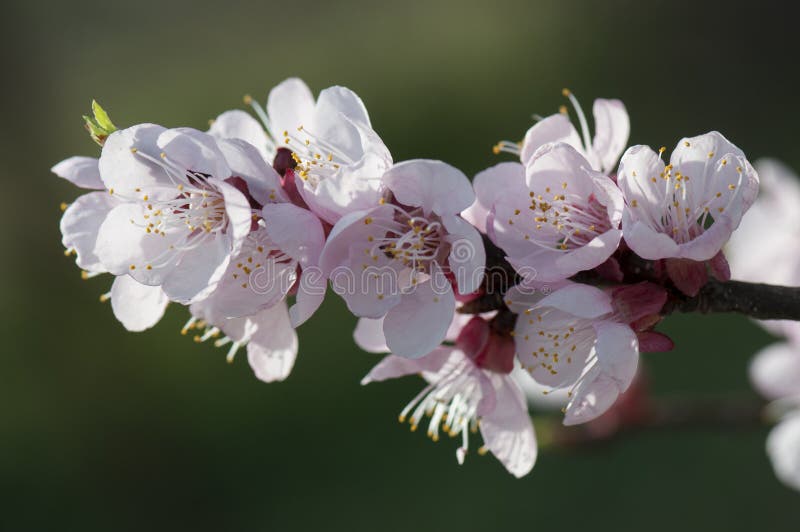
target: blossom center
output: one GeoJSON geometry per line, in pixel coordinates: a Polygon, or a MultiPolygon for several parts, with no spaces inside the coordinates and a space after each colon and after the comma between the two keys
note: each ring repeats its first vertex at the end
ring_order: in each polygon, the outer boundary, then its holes
{"type": "Polygon", "coordinates": [[[416,272],[425,273],[429,272],[431,262],[439,259],[442,255],[443,241],[443,227],[441,221],[435,216],[424,216],[421,209],[415,209],[410,212],[394,205],[393,218],[380,218],[368,217],[364,219],[364,224],[374,226],[377,234],[367,236],[369,246],[365,251],[375,262],[382,255],[400,263],[416,272]]]}
{"type": "Polygon", "coordinates": [[[321,181],[331,177],[338,172],[342,165],[351,165],[355,162],[340,149],[328,142],[322,136],[314,134],[301,124],[293,131],[287,130],[283,131],[284,142],[291,151],[291,156],[295,164],[295,172],[314,190],[321,181]]]}

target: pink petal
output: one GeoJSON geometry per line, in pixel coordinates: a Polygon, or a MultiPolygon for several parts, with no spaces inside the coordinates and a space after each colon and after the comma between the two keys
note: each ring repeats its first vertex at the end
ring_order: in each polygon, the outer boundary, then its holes
{"type": "Polygon", "coordinates": [[[208,133],[218,139],[239,139],[246,142],[256,148],[263,158],[266,160],[268,156],[267,151],[267,146],[273,144],[269,140],[262,126],[256,119],[246,112],[241,110],[231,110],[223,113],[214,120],[209,129],[208,133]]]}
{"type": "Polygon", "coordinates": [[[95,251],[100,228],[110,211],[120,203],[111,195],[104,191],[87,193],[79,197],[65,210],[60,222],[60,228],[62,235],[62,242],[65,248],[75,250],[76,258],[76,264],[81,268],[90,272],[102,272],[107,271],[95,251]]]}
{"type": "Polygon", "coordinates": [[[154,188],[162,188],[169,192],[169,195],[174,196],[175,190],[170,179],[162,167],[149,161],[137,153],[140,151],[156,158],[161,151],[157,144],[157,139],[166,129],[154,124],[140,124],[126,129],[115,131],[106,140],[98,162],[101,178],[106,188],[124,196],[138,196],[136,189],[147,190],[151,196],[154,188]]]}
{"type": "Polygon", "coordinates": [[[129,276],[125,275],[115,278],[111,291],[111,307],[116,318],[129,331],[138,332],[151,328],[162,318],[169,300],[163,292],[160,287],[143,285],[129,276]]]}
{"type": "Polygon", "coordinates": [[[263,310],[253,318],[257,325],[257,329],[247,345],[247,355],[248,361],[257,378],[265,382],[281,381],[287,378],[293,367],[298,351],[298,341],[296,333],[290,324],[286,304],[279,304],[269,309],[263,310]]]}
{"type": "Polygon", "coordinates": [[[620,393],[617,383],[608,376],[600,372],[597,368],[593,368],[580,384],[566,408],[564,421],[564,425],[569,426],[585,423],[597,418],[607,411],[616,401],[620,393]]]}
{"type": "Polygon", "coordinates": [[[777,343],[766,347],[757,353],[750,364],[749,371],[750,378],[756,388],[762,395],[771,400],[800,395],[800,347],[787,343],[777,343]]]}
{"type": "Polygon", "coordinates": [[[477,230],[467,222],[458,216],[442,216],[442,222],[448,234],[446,239],[451,245],[451,250],[448,257],[448,265],[455,278],[459,294],[464,295],[473,293],[480,288],[484,278],[486,256],[482,238],[477,230]]]}
{"type": "Polygon", "coordinates": [[[108,214],[100,226],[94,252],[105,270],[115,275],[129,274],[142,284],[159,285],[177,264],[179,256],[177,251],[172,249],[186,235],[171,231],[164,236],[148,233],[144,230],[146,210],[144,206],[130,203],[122,203],[113,208],[108,214]],[[157,259],[157,263],[151,264],[157,259]],[[150,265],[151,269],[146,268],[150,265]]]}
{"type": "Polygon", "coordinates": [[[590,319],[599,317],[612,312],[611,298],[601,290],[592,286],[576,283],[572,283],[561,288],[539,301],[535,308],[554,308],[578,317],[590,319]]]}
{"type": "Polygon", "coordinates": [[[297,78],[289,78],[272,89],[269,94],[266,107],[271,122],[270,127],[273,136],[281,136],[284,130],[293,130],[302,125],[309,125],[314,110],[315,100],[308,86],[301,80],[297,78]]]}
{"type": "Polygon", "coordinates": [[[98,158],[74,156],[60,162],[51,168],[51,172],[71,182],[81,188],[98,190],[106,188],[100,177],[98,158]]]}
{"type": "Polygon", "coordinates": [[[581,140],[577,132],[567,116],[560,114],[556,114],[547,117],[541,120],[527,131],[525,137],[521,150],[521,160],[523,164],[527,164],[531,159],[539,148],[546,144],[561,142],[566,143],[579,150],[583,149],[581,140]]]}
{"type": "Polygon", "coordinates": [[[483,416],[480,425],[481,434],[484,440],[484,444],[505,467],[508,471],[518,478],[524,476],[530,472],[535,464],[538,452],[536,439],[523,394],[517,385],[509,377],[491,376],[496,392],[496,405],[492,412],[483,416]]]}
{"type": "Polygon", "coordinates": [[[434,213],[441,216],[458,214],[469,207],[475,200],[473,189],[467,177],[459,169],[440,161],[419,159],[397,163],[383,175],[382,183],[393,192],[398,202],[408,206],[421,207],[426,214],[434,213]]]}
{"type": "Polygon", "coordinates": [[[270,239],[285,253],[305,267],[318,264],[320,254],[325,243],[325,237],[322,225],[318,218],[309,210],[287,203],[281,204],[269,204],[264,206],[262,213],[270,239]]]}
{"type": "Polygon", "coordinates": [[[290,321],[293,327],[298,327],[306,321],[314,314],[321,304],[324,299],[327,286],[327,279],[317,267],[308,268],[303,270],[300,277],[300,285],[296,297],[295,304],[289,308],[290,321]]]}
{"type": "Polygon", "coordinates": [[[163,290],[171,300],[185,304],[190,304],[209,295],[214,291],[225,272],[230,261],[231,239],[225,235],[217,235],[212,241],[181,254],[180,261],[164,279],[162,285],[163,290]]]}
{"type": "Polygon", "coordinates": [[[680,255],[680,248],[670,237],[663,233],[658,232],[654,230],[644,222],[633,220],[629,209],[624,212],[622,224],[623,230],[623,234],[626,244],[639,256],[645,259],[652,260],[657,260],[663,258],[676,257],[680,255]]]}
{"type": "Polygon", "coordinates": [[[624,324],[608,321],[602,321],[594,325],[597,334],[596,351],[598,360],[598,364],[603,374],[615,382],[621,393],[629,387],[635,376],[639,357],[639,349],[636,335],[630,327],[624,324]]]}
{"type": "Polygon", "coordinates": [[[800,414],[794,413],[779,423],[768,435],[766,446],[769,457],[777,477],[788,486],[800,491],[800,414]]]}
{"type": "Polygon", "coordinates": [[[170,160],[182,167],[195,172],[206,174],[218,179],[224,179],[231,176],[231,170],[217,144],[216,139],[206,133],[190,128],[176,128],[164,131],[158,138],[157,143],[160,149],[166,153],[170,160]]]}
{"type": "Polygon", "coordinates": [[[219,148],[224,155],[233,175],[240,177],[246,182],[248,191],[255,201],[260,205],[277,202],[288,202],[288,197],[283,190],[280,176],[265,160],[255,147],[240,139],[225,139],[218,141],[219,148]]]}
{"type": "Polygon", "coordinates": [[[453,317],[455,305],[455,298],[449,283],[436,280],[445,277],[434,273],[431,279],[415,286],[411,292],[403,295],[399,304],[388,312],[384,321],[384,332],[389,349],[397,355],[412,358],[418,358],[430,352],[443,341],[453,317]]]}
{"type": "Polygon", "coordinates": [[[429,373],[435,373],[440,370],[456,351],[453,347],[439,347],[434,350],[425,356],[415,359],[392,355],[385,356],[362,380],[360,384],[364,385],[374,382],[379,382],[400,377],[424,372],[429,373]]]}
{"type": "Polygon", "coordinates": [[[732,220],[724,215],[717,218],[711,226],[700,235],[692,240],[679,246],[679,256],[696,261],[704,261],[709,260],[715,256],[719,252],[730,237],[733,230],[732,220]]]}
{"type": "Polygon", "coordinates": [[[214,180],[208,180],[215,185],[222,194],[225,204],[225,209],[228,220],[228,226],[226,230],[226,234],[230,239],[229,243],[231,247],[229,251],[232,255],[238,253],[245,239],[251,230],[252,214],[252,210],[248,201],[244,194],[233,186],[223,181],[214,180]]]}
{"type": "Polygon", "coordinates": [[[376,319],[364,318],[360,318],[353,334],[355,342],[362,350],[373,353],[386,353],[390,351],[387,345],[383,332],[383,318],[376,319]]]}
{"type": "Polygon", "coordinates": [[[613,170],[620,156],[627,145],[630,129],[629,118],[624,105],[620,100],[596,99],[593,106],[593,113],[595,121],[595,135],[593,140],[592,149],[600,161],[602,170],[607,173],[613,170]]]}
{"type": "Polygon", "coordinates": [[[524,174],[524,166],[515,162],[503,162],[489,168],[477,174],[472,181],[476,198],[472,205],[461,213],[462,217],[483,233],[487,233],[487,218],[500,192],[512,187],[523,189],[525,181],[524,174]]]}
{"type": "Polygon", "coordinates": [[[317,101],[318,113],[323,114],[331,114],[340,113],[352,121],[358,122],[367,126],[371,126],[368,113],[360,97],[353,91],[345,87],[338,86],[335,86],[324,89],[320,93],[317,101]]]}

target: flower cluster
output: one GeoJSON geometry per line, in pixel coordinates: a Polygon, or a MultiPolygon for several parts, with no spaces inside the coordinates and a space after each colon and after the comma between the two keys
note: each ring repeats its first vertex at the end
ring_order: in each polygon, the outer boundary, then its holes
{"type": "Polygon", "coordinates": [[[267,382],[287,378],[299,349],[296,329],[317,311],[329,287],[359,320],[354,339],[365,351],[388,353],[363,380],[363,384],[419,373],[428,384],[398,415],[415,430],[422,423],[433,441],[444,435],[460,439],[456,452],[459,463],[468,455],[470,433],[480,433],[479,454],[490,451],[515,477],[529,473],[536,461],[537,445],[519,375],[526,372],[545,393],[564,398],[564,424],[591,422],[609,410],[635,379],[640,351],[671,350],[673,341],[654,329],[669,298],[695,296],[711,276],[724,281],[731,276],[722,249],[756,197],[759,176],[740,149],[717,132],[681,139],[669,158],[645,146],[627,147],[630,124],[625,108],[619,100],[595,100],[593,137],[578,99],[565,90],[581,129],[573,127],[566,109],[536,122],[519,142],[502,141],[493,150],[518,157],[478,173],[473,180],[446,162],[421,159],[397,162],[374,129],[361,98],[347,88],[330,87],[315,97],[302,81],[290,78],[270,91],[265,107],[246,97],[257,118],[238,110],[222,113],[206,131],[145,123],[119,130],[97,104],[86,125],[101,148],[99,158],[71,157],[53,167],[54,173],[89,191],[65,208],[61,223],[64,245],[87,277],[108,273],[115,277],[108,298],[115,316],[129,330],[140,331],[156,325],[169,302],[187,306],[191,316],[182,332],[228,347],[228,361],[243,347],[256,377],[267,382]]]}

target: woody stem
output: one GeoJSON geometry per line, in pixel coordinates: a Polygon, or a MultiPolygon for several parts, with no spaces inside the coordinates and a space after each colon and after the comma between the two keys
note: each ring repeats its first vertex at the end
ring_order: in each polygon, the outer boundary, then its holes
{"type": "MultiPolygon", "coordinates": [[[[671,296],[662,311],[663,316],[673,313],[739,313],[759,320],[789,320],[800,321],[800,287],[790,287],[738,281],[719,281],[712,278],[700,290],[696,296],[685,296],[675,289],[670,289],[671,296]]],[[[504,252],[484,236],[487,260],[487,281],[484,285],[484,295],[465,304],[458,311],[469,315],[493,311],[508,312],[503,296],[506,290],[519,281],[518,276],[505,258],[504,252]]],[[[623,265],[626,272],[625,282],[657,281],[652,271],[652,263],[629,255],[623,265]]],[[[590,272],[582,272],[572,280],[592,284],[600,284],[605,282],[590,272]]]]}

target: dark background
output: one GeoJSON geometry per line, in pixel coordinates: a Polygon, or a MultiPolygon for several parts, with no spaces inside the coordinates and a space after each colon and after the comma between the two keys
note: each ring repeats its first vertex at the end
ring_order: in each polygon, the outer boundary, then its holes
{"type": "MultiPolygon", "coordinates": [[[[233,367],[210,345],[198,346],[178,333],[187,313],[175,306],[155,331],[127,334],[97,297],[110,286],[110,278],[82,281],[72,260],[63,256],[58,229],[59,202],[72,200],[79,191],[48,173],[51,165],[69,155],[98,153],[81,128],[80,116],[97,97],[120,126],[147,121],[202,128],[222,110],[239,107],[246,92],[263,101],[269,88],[290,75],[301,75],[316,91],[333,84],[347,85],[363,96],[376,128],[398,161],[414,157],[441,158],[471,174],[499,160],[489,149],[496,140],[521,138],[533,113],[549,114],[562,104],[561,87],[570,87],[589,109],[594,96],[623,98],[633,121],[631,142],[672,147],[681,136],[719,129],[754,158],[770,155],[800,169],[796,120],[800,115],[797,25],[788,3],[572,2],[375,2],[50,1],[3,1],[0,19],[1,58],[0,195],[0,328],[0,530],[490,530],[507,529],[680,530],[797,530],[800,498],[775,480],[763,450],[767,427],[737,430],[697,429],[642,432],[589,448],[544,451],[532,475],[516,481],[491,457],[471,456],[458,468],[451,441],[435,443],[396,424],[396,414],[421,386],[414,378],[360,389],[359,380],[377,359],[358,350],[350,341],[354,320],[334,296],[301,332],[301,352],[294,372],[285,383],[266,385],[253,378],[242,351],[233,367]]],[[[679,343],[675,352],[645,356],[656,393],[686,397],[751,396],[745,371],[750,355],[771,339],[743,317],[671,316],[661,327],[679,343]]]]}

